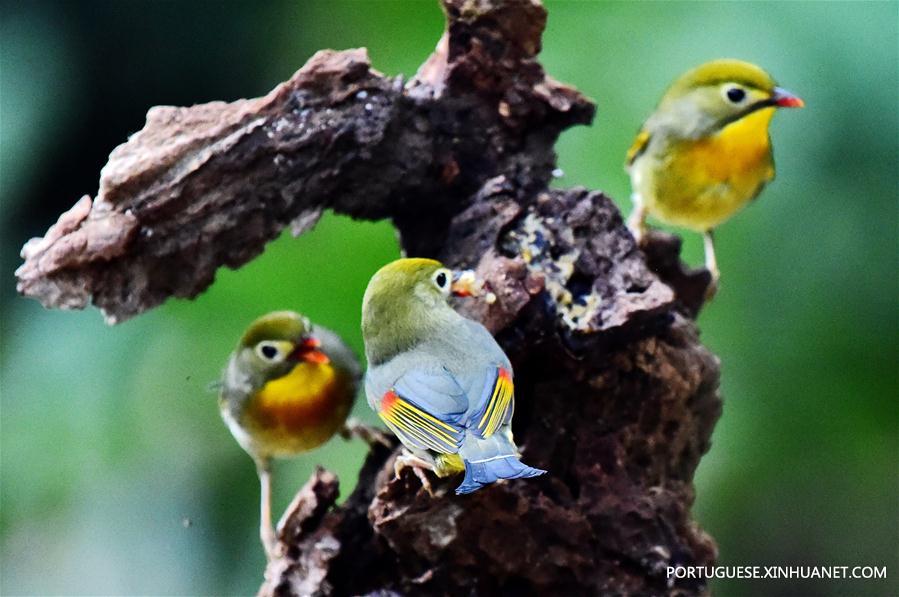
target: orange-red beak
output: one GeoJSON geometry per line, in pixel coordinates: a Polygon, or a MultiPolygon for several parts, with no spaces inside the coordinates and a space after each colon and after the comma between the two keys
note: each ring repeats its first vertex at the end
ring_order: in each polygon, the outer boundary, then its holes
{"type": "Polygon", "coordinates": [[[297,360],[317,364],[326,364],[330,362],[329,357],[319,350],[321,343],[317,338],[311,337],[306,337],[296,349],[292,356],[297,360]]]}
{"type": "Polygon", "coordinates": [[[805,105],[803,100],[794,94],[780,87],[774,87],[772,98],[774,101],[775,105],[779,107],[796,108],[801,108],[805,105]]]}
{"type": "Polygon", "coordinates": [[[463,271],[454,271],[452,278],[451,291],[454,296],[461,297],[465,297],[476,296],[478,288],[478,281],[473,271],[469,270],[463,271]]]}

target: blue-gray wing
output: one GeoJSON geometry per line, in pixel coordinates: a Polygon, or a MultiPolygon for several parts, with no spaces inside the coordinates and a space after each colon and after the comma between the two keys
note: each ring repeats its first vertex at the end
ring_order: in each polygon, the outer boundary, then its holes
{"type": "Polygon", "coordinates": [[[469,405],[464,391],[448,371],[441,367],[432,369],[424,368],[409,369],[391,383],[386,383],[383,375],[376,372],[367,379],[366,387],[370,402],[385,423],[407,447],[432,450],[441,453],[457,453],[462,443],[464,430],[458,423],[469,405]]]}

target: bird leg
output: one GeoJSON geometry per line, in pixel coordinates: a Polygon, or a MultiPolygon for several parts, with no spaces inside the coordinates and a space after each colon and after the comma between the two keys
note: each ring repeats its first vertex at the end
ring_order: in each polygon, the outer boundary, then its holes
{"type": "Polygon", "coordinates": [[[435,471],[434,464],[404,449],[396,458],[394,462],[394,471],[396,478],[400,478],[402,470],[410,467],[421,483],[422,487],[430,496],[434,496],[431,484],[426,474],[425,470],[435,471]]]}
{"type": "Polygon", "coordinates": [[[720,272],[718,268],[714,247],[713,230],[708,230],[703,233],[703,237],[705,256],[705,266],[711,275],[711,281],[706,293],[706,300],[710,300],[717,292],[720,276],[720,272]]]}
{"type": "Polygon", "coordinates": [[[627,220],[627,226],[639,246],[646,233],[646,222],[647,213],[642,201],[642,199],[638,193],[633,193],[631,197],[633,205],[633,209],[627,220]]]}
{"type": "Polygon", "coordinates": [[[372,449],[380,445],[389,449],[392,449],[394,445],[386,434],[375,427],[362,423],[356,419],[350,417],[338,432],[343,439],[348,440],[356,437],[367,443],[372,449]]]}
{"type": "Polygon", "coordinates": [[[271,503],[271,463],[270,459],[259,459],[256,461],[257,471],[260,480],[261,494],[260,523],[260,535],[261,541],[265,550],[267,559],[270,560],[274,557],[277,543],[274,527],[272,526],[271,503]]]}

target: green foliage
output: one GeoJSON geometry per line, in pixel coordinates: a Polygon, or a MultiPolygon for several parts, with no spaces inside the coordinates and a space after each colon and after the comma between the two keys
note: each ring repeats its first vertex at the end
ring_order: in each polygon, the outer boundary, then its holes
{"type": "MultiPolygon", "coordinates": [[[[18,247],[84,192],[92,192],[104,155],[142,125],[142,113],[153,103],[182,103],[260,94],[291,74],[318,48],[367,46],[379,71],[410,76],[433,48],[443,26],[436,2],[315,2],[184,4],[180,3],[4,4],[0,25],[0,122],[2,222],[2,473],[0,521],[3,593],[250,593],[258,586],[264,558],[256,536],[258,493],[253,466],[219,421],[214,392],[208,390],[248,321],[267,310],[293,308],[339,332],[360,355],[359,309],[366,281],[379,266],[399,255],[392,227],[326,216],[312,234],[273,241],[262,256],[238,271],[221,271],[214,286],[195,301],[175,301],[116,328],[105,327],[97,313],[48,312],[10,292],[18,247]],[[122,96],[102,128],[81,129],[90,100],[134,86],[134,96],[122,96]],[[128,34],[120,49],[129,68],[106,67],[93,45],[128,34]]],[[[559,144],[560,185],[605,189],[627,213],[629,186],[621,165],[633,135],[671,80],[690,66],[721,56],[755,61],[805,100],[808,108],[777,114],[772,130],[779,177],[751,207],[721,228],[717,238],[723,289],[700,319],[705,342],[721,357],[725,411],[697,476],[697,517],[719,543],[722,564],[895,564],[899,502],[897,483],[897,243],[897,11],[894,3],[637,3],[551,2],[542,60],[552,76],[576,86],[598,101],[596,124],[565,133],[559,144]]],[[[339,473],[347,495],[365,448],[334,440],[320,451],[277,466],[275,505],[282,508],[319,461],[339,473]]],[[[896,580],[887,581],[718,583],[719,594],[897,593],[896,580]]],[[[687,235],[686,257],[700,264],[701,243],[687,235]]],[[[361,399],[354,414],[374,420],[361,399]]]]}

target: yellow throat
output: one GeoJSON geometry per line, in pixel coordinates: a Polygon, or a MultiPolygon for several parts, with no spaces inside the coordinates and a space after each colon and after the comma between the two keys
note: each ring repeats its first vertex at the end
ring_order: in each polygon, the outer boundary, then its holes
{"type": "Polygon", "coordinates": [[[726,126],[713,135],[696,140],[680,141],[672,144],[664,155],[656,159],[645,159],[635,166],[642,169],[640,176],[641,183],[636,190],[640,193],[650,213],[668,223],[700,231],[713,229],[738,211],[760,192],[764,185],[775,177],[768,127],[775,110],[771,107],[758,110],[726,126]]]}
{"type": "Polygon", "coordinates": [[[348,380],[329,363],[312,363],[304,362],[298,364],[286,376],[267,382],[256,394],[249,403],[242,420],[262,452],[272,456],[281,456],[307,451],[323,443],[333,435],[345,419],[353,399],[348,380]]]}

